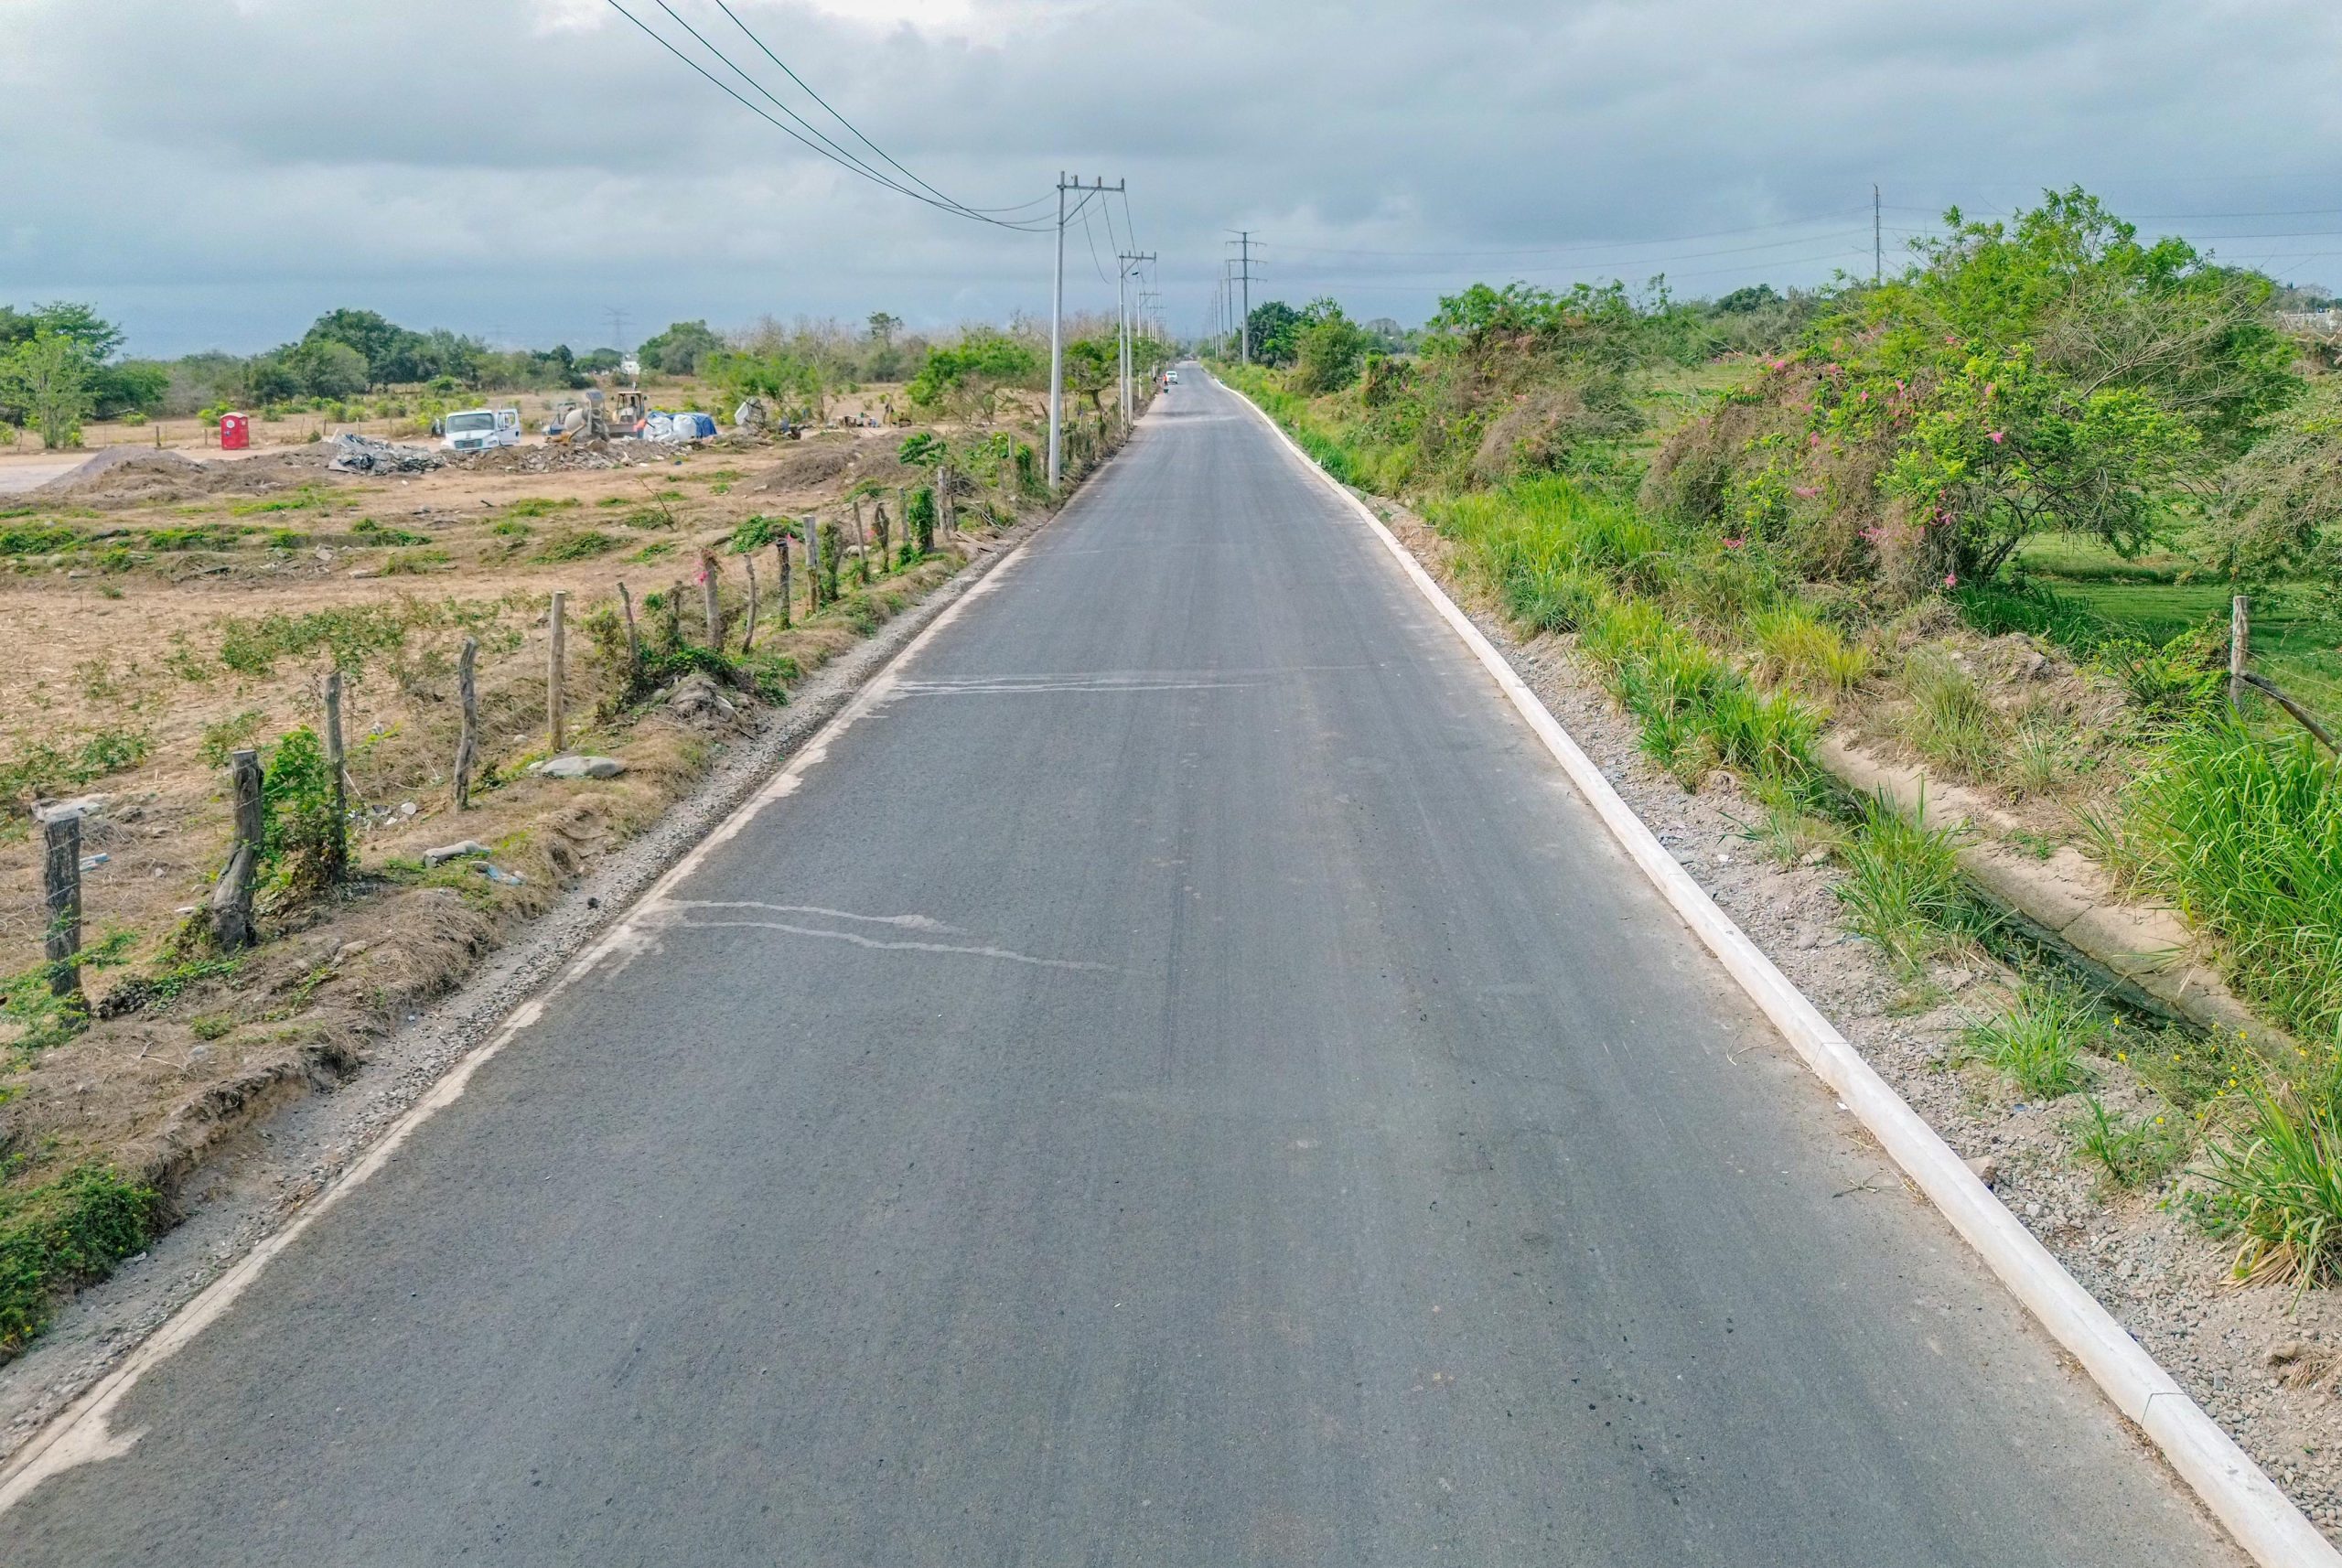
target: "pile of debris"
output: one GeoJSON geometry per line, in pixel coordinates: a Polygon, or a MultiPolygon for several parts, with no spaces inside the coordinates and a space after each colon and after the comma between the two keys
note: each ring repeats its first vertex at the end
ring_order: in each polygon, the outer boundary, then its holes
{"type": "Polygon", "coordinates": [[[586,440],[566,444],[500,447],[459,456],[457,460],[464,467],[481,472],[540,474],[558,471],[615,469],[653,461],[659,454],[639,441],[586,440]]]}
{"type": "Polygon", "coordinates": [[[445,466],[446,455],[427,448],[394,444],[347,431],[335,437],[333,453],[327,467],[334,471],[364,474],[414,473],[432,470],[445,466]]]}

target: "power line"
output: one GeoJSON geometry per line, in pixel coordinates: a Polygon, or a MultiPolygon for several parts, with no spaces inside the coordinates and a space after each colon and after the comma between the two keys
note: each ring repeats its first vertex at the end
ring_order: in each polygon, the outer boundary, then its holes
{"type": "MultiPolygon", "coordinates": [[[[1456,259],[1487,256],[1530,255],[1562,255],[1587,250],[1605,250],[1699,242],[1815,224],[1871,212],[1867,204],[1861,208],[1782,220],[1745,228],[1637,241],[1620,240],[1573,242],[1552,246],[1464,250],[1405,251],[1345,249],[1284,244],[1282,249],[1302,253],[1413,258],[1456,259]]],[[[1809,242],[1811,236],[1799,236],[1774,243],[1791,244],[1809,242]]]]}
{"type": "Polygon", "coordinates": [[[988,215],[1016,212],[1046,204],[1047,197],[1009,207],[993,208],[974,208],[951,198],[917,175],[876,145],[859,128],[837,111],[765,44],[761,38],[742,20],[724,0],[714,0],[717,5],[766,57],[865,146],[888,165],[924,189],[965,213],[988,215]]]}
{"type": "MultiPolygon", "coordinates": [[[[930,196],[871,170],[866,165],[830,150],[767,113],[701,65],[616,0],[605,1],[645,35],[736,102],[816,155],[876,184],[945,212],[998,227],[1030,232],[1046,231],[1047,224],[1006,221],[930,196]]],[[[756,88],[755,81],[684,22],[684,27],[726,66],[756,88]]],[[[662,0],[653,0],[671,16],[675,15],[662,0]]]]}

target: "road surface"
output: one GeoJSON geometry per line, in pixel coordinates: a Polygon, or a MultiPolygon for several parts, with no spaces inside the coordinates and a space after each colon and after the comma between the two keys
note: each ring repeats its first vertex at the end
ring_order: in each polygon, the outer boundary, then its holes
{"type": "Polygon", "coordinates": [[[1675,1568],[2234,1565],[2232,1551],[1929,1211],[1911,1199],[1612,844],[1531,734],[1377,544],[1227,393],[1191,371],[1108,474],[910,660],[899,686],[654,912],[655,941],[570,987],[361,1187],[298,1238],[223,1316],[137,1383],[112,1423],[126,1452],[50,1477],[0,1522],[0,1559],[16,1568],[103,1564],[784,1564],[790,1568],[1230,1568],[1243,1565],[1675,1568]]]}

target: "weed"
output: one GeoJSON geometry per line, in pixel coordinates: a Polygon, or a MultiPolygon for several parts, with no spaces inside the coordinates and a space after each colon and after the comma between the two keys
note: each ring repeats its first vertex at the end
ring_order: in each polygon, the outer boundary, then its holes
{"type": "Polygon", "coordinates": [[[381,524],[371,518],[360,518],[350,529],[351,535],[362,544],[372,546],[411,546],[429,543],[429,536],[381,524]]]}
{"type": "Polygon", "coordinates": [[[223,1015],[205,1015],[189,1019],[189,1029],[198,1039],[208,1042],[218,1040],[231,1032],[234,1026],[233,1020],[223,1015]]]}
{"type": "Polygon", "coordinates": [[[2324,1039],[2342,1035],[2342,768],[2315,751],[2306,737],[2266,744],[2231,724],[2175,735],[2125,793],[2120,835],[2142,881],[2172,899],[2186,916],[2225,939],[2231,981],[2247,999],[2264,1004],[2306,1036],[2324,1039]]]}
{"type": "Polygon", "coordinates": [[[517,540],[529,537],[533,532],[526,522],[509,517],[493,523],[489,530],[491,534],[500,537],[517,540]]]}
{"type": "Polygon", "coordinates": [[[626,541],[615,535],[590,529],[565,532],[550,538],[536,553],[532,558],[540,563],[555,564],[591,559],[622,547],[626,541]]]}
{"type": "Polygon", "coordinates": [[[1761,611],[1752,618],[1749,629],[1758,650],[1756,674],[1768,682],[1794,684],[1825,693],[1851,690],[1868,673],[1872,659],[1867,649],[1847,642],[1836,628],[1818,619],[1805,607],[1791,605],[1761,611]]]}
{"type": "Polygon", "coordinates": [[[2056,1099],[2082,1089],[2096,1076],[2083,1057],[2104,1048],[2114,1025],[2090,997],[2054,983],[2026,982],[2021,985],[2016,1000],[2002,1016],[1971,1025],[1962,1036],[1965,1044],[2013,1080],[2022,1092],[2038,1099],[2056,1099]]]}
{"type": "Polygon", "coordinates": [[[449,563],[451,559],[448,551],[439,548],[408,548],[396,551],[383,562],[380,569],[383,575],[417,575],[449,563]]]}
{"type": "Polygon", "coordinates": [[[0,761],[0,800],[89,783],[142,764],[151,750],[153,736],[148,730],[124,727],[93,731],[70,750],[44,741],[34,741],[16,759],[0,761]]]}
{"type": "Polygon", "coordinates": [[[36,522],[24,522],[0,526],[0,555],[48,555],[70,552],[82,542],[81,535],[70,528],[36,522]]]}
{"type": "Polygon", "coordinates": [[[335,503],[331,489],[319,485],[308,484],[283,496],[231,505],[229,510],[232,516],[244,516],[305,510],[329,510],[335,503]]]}
{"type": "Polygon", "coordinates": [[[2085,1097],[2083,1112],[2069,1127],[2083,1155],[2097,1165],[2115,1187],[2131,1191],[2157,1181],[2173,1172],[2186,1157],[2189,1144],[2186,1128],[2161,1112],[2131,1120],[2109,1111],[2096,1095],[2085,1097]]]}
{"type": "Polygon", "coordinates": [[[242,711],[202,728],[198,748],[198,757],[207,768],[218,768],[227,767],[231,753],[247,746],[267,715],[257,709],[242,711]]]}
{"type": "MultiPolygon", "coordinates": [[[[582,507],[582,501],[574,498],[527,497],[517,499],[501,508],[501,518],[505,520],[544,517],[557,511],[582,507]]],[[[598,503],[602,505],[621,504],[613,499],[598,503]]]]}
{"type": "Polygon", "coordinates": [[[198,524],[182,527],[168,527],[145,531],[145,539],[148,548],[162,552],[207,551],[224,551],[233,549],[242,530],[224,524],[198,524]]]}
{"type": "Polygon", "coordinates": [[[1912,744],[1923,755],[1959,777],[1982,778],[1994,767],[2002,748],[1999,717],[1969,672],[1939,649],[1915,649],[1906,660],[1902,680],[1913,703],[1906,732],[1912,744]]]}
{"type": "Polygon", "coordinates": [[[2342,1109],[2330,1084],[2318,1091],[2280,1086],[2255,1073],[2244,1089],[2249,1119],[2236,1138],[2213,1141],[2207,1176],[2218,1190],[2210,1198],[2211,1210],[2240,1240],[2233,1271],[2241,1281],[2293,1283],[2299,1291],[2342,1277],[2342,1109]]]}
{"type": "Polygon", "coordinates": [[[0,1354],[15,1354],[46,1322],[53,1301],[62,1293],[102,1274],[122,1259],[142,1250],[160,1215],[161,1200],[154,1189],[131,1180],[110,1165],[88,1165],[38,1185],[0,1188],[0,1354]]]}
{"type": "Polygon", "coordinates": [[[1923,974],[1927,961],[1983,929],[1982,912],[1964,890],[1957,865],[1957,842],[1954,829],[1928,829],[1907,818],[1882,793],[1864,801],[1862,818],[1842,854],[1849,874],[1834,891],[1848,910],[1847,929],[1875,944],[1902,973],[1912,978],[1923,974]]]}

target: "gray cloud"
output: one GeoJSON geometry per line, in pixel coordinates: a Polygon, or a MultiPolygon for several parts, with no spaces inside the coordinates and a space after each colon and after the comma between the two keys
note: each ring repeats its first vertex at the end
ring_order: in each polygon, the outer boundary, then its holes
{"type": "MultiPolygon", "coordinates": [[[[1158,252],[1175,327],[1200,323],[1230,228],[1264,236],[1268,294],[1336,293],[1359,312],[1414,318],[1471,278],[1669,274],[1681,293],[1813,280],[1867,263],[1870,182],[1885,187],[1890,229],[1909,232],[1948,203],[1993,213],[2077,179],[2142,215],[2295,214],[2154,218],[2148,227],[2208,237],[2223,256],[2310,278],[2342,278],[2342,104],[2331,90],[2342,12],[2327,0],[1971,0],[1967,3],[1513,0],[1472,5],[1015,0],[735,0],[773,48],[897,156],[944,190],[985,206],[1045,195],[1058,168],[1129,177],[1138,241],[1158,252]]],[[[370,304],[406,320],[535,341],[602,342],[605,307],[625,306],[641,333],[674,317],[895,312],[926,326],[1047,306],[1049,242],[950,219],[824,165],[677,64],[597,0],[0,0],[0,299],[90,297],[130,325],[138,350],[264,347],[334,305],[370,304]]],[[[669,3],[811,115],[709,0],[669,3]]],[[[1078,305],[1111,300],[1078,228],[1069,247],[1069,294],[1078,305]]],[[[682,40],[650,0],[628,3],[682,40]]]]}

